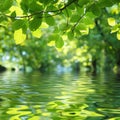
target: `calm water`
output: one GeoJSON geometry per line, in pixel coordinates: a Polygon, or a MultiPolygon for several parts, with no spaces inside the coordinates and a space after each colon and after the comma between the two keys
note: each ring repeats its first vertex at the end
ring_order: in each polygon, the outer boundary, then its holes
{"type": "Polygon", "coordinates": [[[29,73],[13,72],[6,72],[4,73],[0,73],[0,120],[120,120],[120,76],[115,75],[110,73],[95,75],[95,76],[85,73],[54,73],[42,74],[38,72],[29,73]]]}

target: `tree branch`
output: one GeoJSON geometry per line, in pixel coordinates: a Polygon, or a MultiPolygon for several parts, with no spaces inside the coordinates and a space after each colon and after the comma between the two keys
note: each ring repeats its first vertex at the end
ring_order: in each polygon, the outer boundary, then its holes
{"type": "Polygon", "coordinates": [[[86,8],[86,10],[79,18],[72,28],[72,32],[74,32],[75,27],[79,24],[80,20],[86,15],[87,11],[89,11],[89,10],[92,6],[94,4],[90,4],[92,5],[88,6],[88,8],[86,8]]]}
{"type": "MultiPolygon", "coordinates": [[[[62,11],[72,4],[76,1],[78,0],[73,0],[67,4],[63,7],[57,10],[45,11],[44,10],[35,12],[29,15],[17,16],[13,17],[15,16],[5,15],[7,14],[0,14],[2,15],[9,18],[16,19],[30,18],[36,15],[48,13],[55,13],[53,16],[60,14],[62,11]]],[[[42,18],[42,17],[41,16],[41,18],[42,18]]]]}

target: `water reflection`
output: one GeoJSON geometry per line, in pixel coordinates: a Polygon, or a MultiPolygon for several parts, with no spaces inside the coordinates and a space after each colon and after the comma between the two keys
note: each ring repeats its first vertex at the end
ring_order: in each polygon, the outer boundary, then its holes
{"type": "Polygon", "coordinates": [[[120,119],[120,82],[118,78],[115,74],[109,73],[97,75],[94,76],[90,74],[82,73],[69,73],[65,74],[65,73],[58,74],[56,73],[42,74],[38,72],[31,73],[13,72],[7,72],[0,74],[0,120],[41,120],[39,119],[46,120],[79,120],[77,119],[86,120],[103,120],[101,119],[115,120],[120,119]]]}

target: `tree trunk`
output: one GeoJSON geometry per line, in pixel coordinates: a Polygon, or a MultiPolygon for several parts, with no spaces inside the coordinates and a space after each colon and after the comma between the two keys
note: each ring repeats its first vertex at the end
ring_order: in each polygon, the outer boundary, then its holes
{"type": "Polygon", "coordinates": [[[92,60],[92,72],[95,73],[97,72],[97,59],[93,59],[95,60],[92,60]]]}

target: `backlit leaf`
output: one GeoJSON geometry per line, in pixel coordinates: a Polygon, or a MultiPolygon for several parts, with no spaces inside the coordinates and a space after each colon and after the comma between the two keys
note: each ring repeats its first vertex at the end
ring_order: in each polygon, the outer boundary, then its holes
{"type": "Polygon", "coordinates": [[[37,38],[40,38],[42,35],[42,33],[40,29],[38,27],[38,29],[32,32],[32,35],[37,38]]]}
{"type": "Polygon", "coordinates": [[[22,29],[18,29],[20,30],[16,30],[14,33],[14,39],[16,44],[23,44],[26,38],[26,36],[27,35],[23,34],[22,29]]]}
{"type": "Polygon", "coordinates": [[[91,26],[94,26],[94,21],[95,15],[92,14],[94,13],[88,12],[83,18],[81,21],[81,23],[83,23],[88,26],[92,28],[91,26]]]}
{"type": "Polygon", "coordinates": [[[63,47],[64,43],[63,39],[61,37],[57,37],[59,38],[56,38],[55,42],[55,46],[58,48],[59,48],[63,47]]]}
{"type": "Polygon", "coordinates": [[[17,16],[23,15],[23,12],[21,8],[17,6],[12,6],[10,9],[11,12],[15,12],[16,13],[16,17],[17,16]]]}
{"type": "Polygon", "coordinates": [[[117,39],[120,40],[120,31],[118,31],[117,34],[117,39]]]}
{"type": "Polygon", "coordinates": [[[83,34],[81,35],[87,35],[89,32],[89,28],[84,29],[86,30],[81,30],[79,31],[83,34]]]}
{"type": "Polygon", "coordinates": [[[119,29],[118,25],[116,25],[112,27],[111,33],[114,33],[118,31],[119,29]]]}
{"type": "Polygon", "coordinates": [[[108,24],[111,26],[115,26],[116,24],[116,22],[114,18],[108,18],[108,24]]]}
{"type": "Polygon", "coordinates": [[[79,32],[83,34],[81,35],[87,35],[89,33],[89,29],[88,26],[84,25],[86,24],[81,23],[77,26],[77,30],[81,31],[79,32]]]}
{"type": "Polygon", "coordinates": [[[74,37],[74,33],[71,31],[67,33],[67,35],[69,40],[73,40],[74,37]]]}
{"type": "Polygon", "coordinates": [[[46,22],[42,22],[40,28],[48,28],[49,27],[47,23],[46,25],[46,22]]]}
{"type": "Polygon", "coordinates": [[[55,41],[51,41],[46,44],[49,46],[55,46],[55,41]]]}

